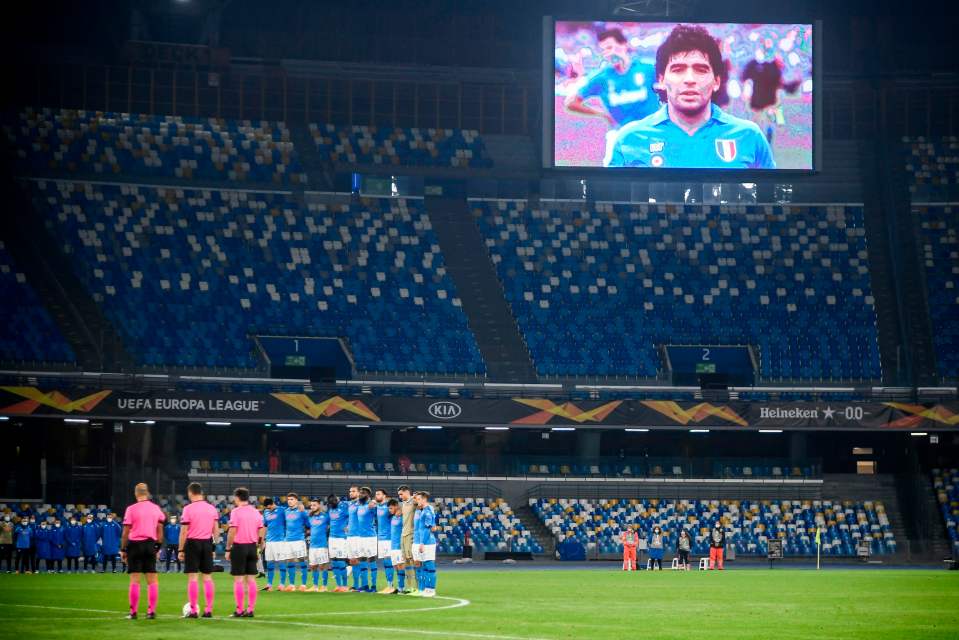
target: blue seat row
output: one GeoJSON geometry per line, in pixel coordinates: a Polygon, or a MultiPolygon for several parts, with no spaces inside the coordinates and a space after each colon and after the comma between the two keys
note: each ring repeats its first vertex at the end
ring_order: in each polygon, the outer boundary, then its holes
{"type": "Polygon", "coordinates": [[[768,501],[734,500],[599,500],[530,498],[530,507],[559,540],[573,537],[589,549],[594,548],[603,553],[621,552],[620,534],[629,526],[636,526],[642,536],[648,536],[654,526],[660,526],[666,537],[666,548],[675,550],[679,531],[684,528],[693,539],[692,550],[694,554],[708,554],[708,532],[718,521],[725,530],[728,542],[742,555],[766,555],[769,539],[782,538],[786,555],[816,555],[815,534],[817,527],[821,530],[823,556],[855,556],[858,543],[868,542],[873,553],[881,554],[896,553],[896,542],[882,502],[799,501],[779,500],[768,501]]]}
{"type": "Polygon", "coordinates": [[[0,361],[23,363],[31,362],[72,363],[76,361],[75,353],[62,334],[35,291],[30,285],[24,273],[18,270],[5,244],[0,240],[0,318],[0,361]]]}
{"type": "Polygon", "coordinates": [[[487,168],[493,165],[487,153],[481,137],[476,130],[451,129],[345,126],[310,124],[309,128],[317,150],[335,162],[346,164],[368,164],[394,166],[420,166],[466,168],[487,168]]]}
{"type": "Polygon", "coordinates": [[[473,212],[540,375],[657,377],[663,367],[656,346],[668,344],[753,344],[758,349],[760,373],[765,380],[812,381],[878,380],[881,376],[875,312],[870,280],[861,206],[700,206],[599,204],[532,208],[522,200],[473,201],[473,212]]]}
{"type": "Polygon", "coordinates": [[[71,260],[77,276],[116,327],[139,364],[157,366],[253,368],[259,361],[249,336],[258,334],[345,337],[359,371],[478,374],[486,370],[421,200],[383,199],[317,201],[302,207],[289,193],[190,189],[77,182],[34,181],[34,197],[48,230],[71,260]]]}
{"type": "Polygon", "coordinates": [[[959,379],[959,278],[959,207],[943,206],[913,205],[913,215],[918,229],[922,263],[926,280],[926,290],[938,371],[942,378],[959,379]]]}
{"type": "Polygon", "coordinates": [[[258,182],[282,185],[305,184],[306,175],[291,142],[289,131],[282,122],[238,121],[62,109],[25,109],[2,128],[25,168],[39,172],[57,171],[160,178],[227,180],[234,182],[258,182]]]}

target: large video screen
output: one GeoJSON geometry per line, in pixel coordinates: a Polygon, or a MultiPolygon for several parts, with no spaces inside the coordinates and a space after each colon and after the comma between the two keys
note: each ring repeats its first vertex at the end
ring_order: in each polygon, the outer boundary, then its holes
{"type": "Polygon", "coordinates": [[[549,166],[570,167],[731,170],[814,170],[814,138],[813,24],[736,24],[592,21],[553,21],[552,119],[547,113],[544,156],[553,156],[549,166]]]}

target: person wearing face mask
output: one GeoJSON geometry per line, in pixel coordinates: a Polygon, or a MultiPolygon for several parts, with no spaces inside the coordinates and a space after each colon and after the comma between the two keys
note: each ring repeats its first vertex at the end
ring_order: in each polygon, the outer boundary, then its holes
{"type": "Polygon", "coordinates": [[[13,570],[13,549],[14,527],[13,523],[9,514],[6,514],[0,524],[0,571],[6,563],[6,573],[11,573],[13,570]]]}
{"type": "Polygon", "coordinates": [[[38,536],[37,534],[40,528],[36,521],[35,516],[31,514],[29,517],[28,524],[31,530],[31,545],[29,554],[31,570],[35,574],[39,573],[40,559],[37,552],[38,536]]]}
{"type": "Polygon", "coordinates": [[[689,562],[689,557],[692,545],[692,541],[687,530],[683,527],[680,531],[677,542],[677,549],[680,568],[686,571],[690,571],[689,562]]]}
{"type": "Polygon", "coordinates": [[[53,567],[50,550],[51,538],[51,532],[47,522],[44,519],[36,531],[35,542],[37,571],[39,571],[40,564],[43,563],[43,569],[48,573],[53,573],[53,567]]]}
{"type": "Polygon", "coordinates": [[[726,536],[725,531],[720,521],[717,521],[709,534],[710,553],[709,560],[709,570],[717,569],[723,571],[723,556],[726,540],[726,536]]]}
{"type": "Polygon", "coordinates": [[[648,570],[662,570],[662,560],[664,553],[664,537],[660,526],[655,525],[649,537],[648,549],[649,559],[648,570]]]}
{"type": "Polygon", "coordinates": [[[49,564],[52,565],[52,570],[58,573],[63,573],[63,561],[65,557],[65,542],[64,529],[61,521],[58,517],[49,529],[49,541],[50,547],[49,554],[50,560],[49,564]]]}
{"type": "Polygon", "coordinates": [[[63,523],[58,517],[50,527],[50,562],[53,566],[53,571],[59,573],[63,573],[63,560],[66,556],[65,542],[64,537],[63,523]]]}
{"type": "Polygon", "coordinates": [[[176,515],[170,515],[168,523],[164,528],[165,552],[165,572],[170,573],[171,564],[175,562],[176,566],[176,571],[179,573],[182,567],[178,554],[180,527],[176,515]]]}
{"type": "Polygon", "coordinates": [[[115,518],[113,513],[110,513],[102,526],[100,534],[102,542],[102,552],[103,556],[101,573],[105,573],[108,560],[111,562],[111,569],[113,573],[117,573],[117,561],[120,551],[120,545],[122,533],[122,528],[115,518]]]}
{"type": "Polygon", "coordinates": [[[69,523],[64,529],[64,551],[66,562],[66,568],[68,573],[79,573],[79,559],[81,555],[81,545],[82,531],[75,515],[71,515],[69,523]]]}
{"type": "Polygon", "coordinates": [[[81,544],[83,559],[83,570],[94,574],[97,563],[98,548],[100,537],[100,525],[94,521],[93,514],[88,514],[82,527],[81,540],[81,544]]]}
{"type": "Polygon", "coordinates": [[[17,569],[16,573],[21,574],[28,574],[32,573],[32,560],[30,551],[32,547],[33,530],[30,526],[28,519],[24,518],[19,521],[14,530],[14,539],[16,550],[16,563],[17,569]]]}

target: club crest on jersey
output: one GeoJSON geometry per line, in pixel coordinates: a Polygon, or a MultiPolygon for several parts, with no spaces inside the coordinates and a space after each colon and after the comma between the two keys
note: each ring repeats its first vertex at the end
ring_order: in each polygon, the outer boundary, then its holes
{"type": "Polygon", "coordinates": [[[651,167],[661,167],[664,163],[664,159],[662,155],[653,155],[650,160],[651,167]]]}
{"type": "Polygon", "coordinates": [[[716,139],[715,144],[716,152],[718,157],[725,162],[731,162],[736,159],[737,151],[736,141],[729,139],[716,139]]]}

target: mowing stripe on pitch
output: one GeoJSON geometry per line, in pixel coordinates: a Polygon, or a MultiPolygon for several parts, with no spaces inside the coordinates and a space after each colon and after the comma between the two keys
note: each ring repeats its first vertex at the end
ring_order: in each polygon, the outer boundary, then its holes
{"type": "MultiPolygon", "coordinates": [[[[549,640],[544,638],[533,638],[525,636],[517,636],[454,631],[446,631],[355,625],[300,622],[287,620],[272,620],[261,617],[252,619],[241,619],[225,617],[216,617],[213,621],[229,621],[244,624],[261,624],[282,625],[321,629],[363,631],[378,631],[402,635],[471,638],[482,640],[549,640]]],[[[0,606],[63,611],[72,611],[109,614],[119,616],[123,613],[111,610],[8,603],[0,602],[0,606]]],[[[456,608],[468,605],[471,601],[456,598],[458,602],[453,605],[444,605],[443,609],[456,608]]],[[[159,614],[158,618],[180,619],[180,616],[159,614]]],[[[439,608],[428,609],[406,609],[401,611],[407,613],[426,610],[435,610],[439,608]]],[[[102,620],[119,620],[123,618],[102,617],[102,620]]],[[[327,613],[314,613],[313,616],[323,616],[327,613]]]]}
{"type": "MultiPolygon", "coordinates": [[[[481,640],[549,640],[544,638],[535,638],[527,636],[516,636],[453,631],[430,630],[390,627],[316,623],[299,622],[284,620],[269,620],[261,618],[248,619],[226,618],[218,618],[222,620],[227,620],[242,624],[257,624],[287,625],[321,629],[383,632],[393,634],[419,636],[429,636],[467,638],[473,638],[481,640]]],[[[417,610],[408,610],[409,614],[417,610]]]]}

